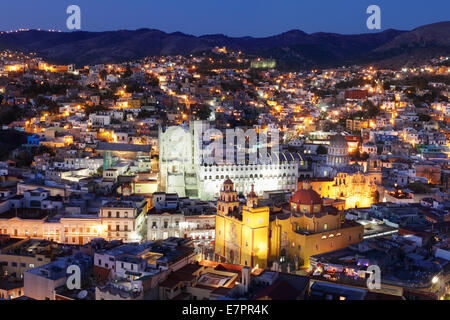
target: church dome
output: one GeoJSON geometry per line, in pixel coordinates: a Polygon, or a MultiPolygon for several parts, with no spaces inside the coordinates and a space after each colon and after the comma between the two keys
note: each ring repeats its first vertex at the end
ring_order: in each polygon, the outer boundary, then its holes
{"type": "Polygon", "coordinates": [[[330,147],[335,148],[347,148],[347,142],[344,136],[340,134],[335,134],[330,140],[330,147]]]}
{"type": "Polygon", "coordinates": [[[297,191],[296,191],[290,200],[291,204],[292,203],[307,205],[322,204],[322,200],[319,194],[313,190],[311,189],[301,189],[297,191]]]}
{"type": "Polygon", "coordinates": [[[231,179],[227,178],[224,182],[223,185],[233,185],[233,183],[231,179]]]}

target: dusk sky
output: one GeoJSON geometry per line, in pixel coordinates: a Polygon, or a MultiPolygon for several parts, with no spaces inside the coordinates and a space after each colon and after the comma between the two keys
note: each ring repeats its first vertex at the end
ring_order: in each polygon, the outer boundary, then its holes
{"type": "Polygon", "coordinates": [[[375,4],[381,6],[381,24],[382,30],[391,28],[405,30],[409,30],[425,24],[450,20],[450,0],[432,0],[428,1],[418,0],[317,0],[313,1],[297,0],[229,0],[225,1],[211,0],[166,0],[162,1],[148,0],[69,0],[31,0],[9,1],[3,0],[0,6],[0,30],[27,28],[57,29],[63,31],[69,31],[66,27],[66,8],[73,3],[81,7],[81,29],[85,31],[99,31],[125,29],[154,28],[167,32],[179,31],[196,35],[220,33],[232,36],[266,36],[280,33],[293,29],[299,29],[309,33],[321,31],[341,33],[358,33],[375,32],[366,28],[366,8],[370,5],[375,4]]]}

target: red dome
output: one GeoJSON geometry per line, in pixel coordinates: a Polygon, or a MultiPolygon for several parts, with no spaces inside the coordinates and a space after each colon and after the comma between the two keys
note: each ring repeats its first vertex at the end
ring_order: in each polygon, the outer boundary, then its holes
{"type": "Polygon", "coordinates": [[[230,185],[231,184],[232,186],[233,183],[231,179],[227,178],[224,182],[223,184],[226,185],[230,185]]]}
{"type": "Polygon", "coordinates": [[[294,193],[294,194],[290,200],[290,202],[292,202],[298,204],[309,205],[318,204],[322,204],[322,200],[319,194],[313,190],[311,189],[301,189],[294,193]]]}

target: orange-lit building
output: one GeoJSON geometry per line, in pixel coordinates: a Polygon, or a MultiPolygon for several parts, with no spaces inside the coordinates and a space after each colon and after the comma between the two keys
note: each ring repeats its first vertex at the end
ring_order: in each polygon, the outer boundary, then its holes
{"type": "Polygon", "coordinates": [[[309,256],[343,248],[351,244],[360,242],[363,238],[363,226],[351,221],[346,221],[342,210],[338,210],[336,207],[342,208],[342,201],[336,201],[337,206],[331,205],[325,206],[319,194],[306,185],[295,193],[290,201],[289,207],[283,210],[275,208],[271,211],[268,206],[258,206],[258,198],[253,191],[247,196],[247,205],[240,207],[231,179],[227,179],[222,188],[218,202],[218,210],[216,218],[215,245],[215,252],[216,258],[222,261],[254,267],[267,268],[271,262],[293,262],[296,267],[309,266],[309,256]]]}

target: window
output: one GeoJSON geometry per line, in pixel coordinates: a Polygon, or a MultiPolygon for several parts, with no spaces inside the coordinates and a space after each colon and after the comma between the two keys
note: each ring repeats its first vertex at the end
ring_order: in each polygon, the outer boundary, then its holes
{"type": "Polygon", "coordinates": [[[328,228],[327,224],[325,222],[324,226],[324,230],[327,230],[328,228]]]}

